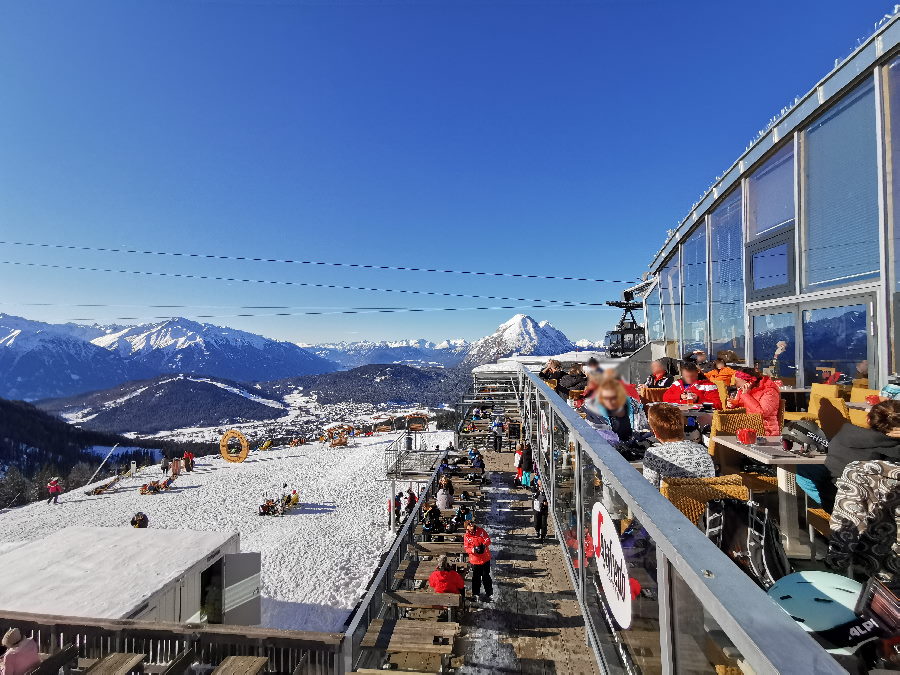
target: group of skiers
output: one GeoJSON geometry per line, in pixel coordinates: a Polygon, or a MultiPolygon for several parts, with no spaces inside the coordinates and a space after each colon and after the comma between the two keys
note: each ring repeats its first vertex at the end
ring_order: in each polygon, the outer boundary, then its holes
{"type": "Polygon", "coordinates": [[[161,470],[164,475],[171,471],[171,476],[174,478],[180,474],[182,468],[188,472],[192,472],[195,465],[195,455],[189,451],[185,451],[182,458],[175,457],[170,461],[168,457],[164,455],[160,465],[161,470]]]}

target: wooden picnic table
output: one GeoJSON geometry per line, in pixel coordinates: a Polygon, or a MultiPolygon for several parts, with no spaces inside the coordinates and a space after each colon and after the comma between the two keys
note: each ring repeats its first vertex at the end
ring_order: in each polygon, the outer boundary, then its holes
{"type": "Polygon", "coordinates": [[[715,441],[765,465],[775,466],[777,475],[779,510],[779,521],[785,552],[792,557],[809,557],[809,545],[801,539],[797,501],[796,469],[798,465],[820,465],[825,463],[826,454],[820,452],[810,456],[799,455],[783,449],[780,436],[758,437],[758,442],[753,445],[745,445],[739,442],[735,436],[717,435],[715,441]]]}
{"type": "Polygon", "coordinates": [[[393,590],[384,592],[383,597],[385,603],[401,608],[416,609],[446,609],[448,613],[448,621],[453,621],[453,610],[464,607],[464,598],[461,594],[453,593],[437,593],[430,590],[393,590]]]}
{"type": "Polygon", "coordinates": [[[212,673],[212,675],[256,675],[264,671],[268,663],[267,657],[247,656],[229,656],[223,660],[217,668],[212,673]]]}
{"type": "Polygon", "coordinates": [[[126,675],[129,673],[139,673],[143,672],[143,663],[146,658],[146,654],[128,653],[118,653],[114,652],[107,655],[97,661],[84,672],[93,675],[126,675]]]}
{"type": "MultiPolygon", "coordinates": [[[[457,531],[452,533],[442,532],[434,532],[430,533],[430,536],[435,537],[459,537],[460,541],[465,533],[463,528],[461,528],[457,531]]],[[[418,525],[415,529],[414,533],[417,535],[424,535],[424,530],[422,525],[418,525]]]]}
{"type": "Polygon", "coordinates": [[[369,626],[360,646],[365,649],[379,649],[389,653],[408,652],[448,656],[452,654],[454,641],[459,632],[459,623],[447,621],[446,622],[418,620],[389,620],[375,619],[369,626]]]}
{"type": "MultiPolygon", "coordinates": [[[[437,560],[429,560],[409,561],[402,561],[397,571],[394,576],[395,580],[402,581],[427,581],[432,573],[436,570],[437,564],[437,560]]],[[[468,563],[451,563],[451,566],[465,578],[468,569],[468,563]]]]}
{"type": "Polygon", "coordinates": [[[457,555],[461,556],[465,553],[462,542],[411,542],[407,550],[418,556],[435,556],[444,554],[449,555],[457,555]]]}

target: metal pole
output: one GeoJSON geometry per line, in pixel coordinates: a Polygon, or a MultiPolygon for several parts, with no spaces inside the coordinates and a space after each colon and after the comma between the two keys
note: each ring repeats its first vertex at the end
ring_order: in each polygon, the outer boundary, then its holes
{"type": "Polygon", "coordinates": [[[390,516],[390,528],[392,533],[396,531],[395,501],[396,490],[395,489],[395,480],[392,476],[390,486],[389,512],[390,516]]]}

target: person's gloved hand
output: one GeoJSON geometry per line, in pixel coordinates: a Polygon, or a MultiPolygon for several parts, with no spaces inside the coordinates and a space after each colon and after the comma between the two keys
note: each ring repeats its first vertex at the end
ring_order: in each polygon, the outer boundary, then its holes
{"type": "Polygon", "coordinates": [[[485,550],[485,546],[483,544],[479,544],[474,547],[473,548],[473,552],[476,554],[483,554],[485,550]]]}

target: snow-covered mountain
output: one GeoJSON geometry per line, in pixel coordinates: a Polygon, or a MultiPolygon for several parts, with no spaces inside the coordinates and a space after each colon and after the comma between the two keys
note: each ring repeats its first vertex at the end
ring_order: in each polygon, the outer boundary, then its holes
{"type": "Polygon", "coordinates": [[[533,318],[524,314],[518,314],[499,326],[496,332],[471,344],[461,364],[466,367],[474,367],[482,364],[494,362],[500,358],[516,355],[548,355],[559,354],[574,350],[575,347],[563,333],[554,327],[547,321],[536,322],[533,318]]]}
{"type": "Polygon", "coordinates": [[[401,364],[424,367],[432,367],[436,366],[451,367],[457,365],[464,358],[469,342],[460,339],[446,340],[436,343],[422,339],[374,342],[368,341],[329,343],[314,345],[302,345],[322,357],[338,363],[345,368],[353,368],[365,365],[380,364],[401,364]]]}
{"type": "Polygon", "coordinates": [[[574,345],[581,350],[606,350],[605,340],[598,340],[594,341],[586,339],[581,339],[574,342],[574,345]]]}
{"type": "Polygon", "coordinates": [[[157,323],[134,326],[82,326],[75,324],[51,324],[0,314],[0,396],[30,400],[63,396],[112,387],[130,380],[146,378],[168,373],[193,373],[246,381],[267,380],[333,371],[338,368],[336,364],[294,344],[269,339],[242,331],[181,319],[171,319],[157,323]]]}

